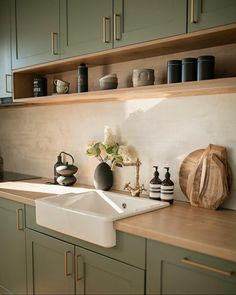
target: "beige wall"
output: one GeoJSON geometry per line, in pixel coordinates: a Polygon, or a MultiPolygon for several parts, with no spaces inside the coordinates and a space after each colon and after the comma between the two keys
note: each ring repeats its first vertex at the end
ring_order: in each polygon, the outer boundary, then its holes
{"type": "MultiPolygon", "coordinates": [[[[229,156],[229,162],[233,171],[236,163],[236,138],[235,134],[236,118],[236,94],[226,95],[189,97],[169,99],[150,99],[120,102],[77,104],[71,105],[0,109],[0,142],[5,164],[5,169],[25,173],[48,177],[53,177],[53,167],[58,153],[63,150],[72,154],[75,158],[75,164],[79,166],[78,177],[78,182],[92,185],[94,169],[98,163],[96,159],[87,157],[85,153],[87,143],[92,140],[102,140],[104,124],[110,126],[118,136],[121,142],[128,144],[135,148],[142,162],[141,171],[141,182],[145,184],[146,189],[153,174],[153,165],[159,165],[161,179],[164,175],[163,166],[171,166],[172,179],[175,183],[175,199],[186,200],[179,188],[178,181],[178,173],[182,160],[193,150],[206,147],[210,142],[227,147],[229,156]]],[[[114,188],[122,189],[125,182],[130,181],[134,182],[135,171],[133,167],[127,168],[117,168],[114,173],[115,177],[115,183],[114,188]]],[[[233,185],[230,197],[225,203],[225,207],[236,209],[235,179],[233,174],[233,185]]]]}

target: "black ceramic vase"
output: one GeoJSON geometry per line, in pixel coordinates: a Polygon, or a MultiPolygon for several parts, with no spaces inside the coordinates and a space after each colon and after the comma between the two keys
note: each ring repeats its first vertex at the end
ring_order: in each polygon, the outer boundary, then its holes
{"type": "Polygon", "coordinates": [[[96,189],[108,191],[112,186],[113,184],[113,174],[111,170],[111,168],[107,163],[103,162],[96,167],[94,175],[94,185],[96,189]]]}

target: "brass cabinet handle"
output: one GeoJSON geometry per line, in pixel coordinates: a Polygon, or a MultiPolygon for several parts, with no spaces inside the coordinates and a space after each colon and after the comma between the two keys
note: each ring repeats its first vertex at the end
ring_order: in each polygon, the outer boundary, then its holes
{"type": "Polygon", "coordinates": [[[110,43],[110,18],[108,17],[103,17],[103,42],[106,43],[110,43]]]}
{"type": "Polygon", "coordinates": [[[121,40],[121,16],[120,14],[116,14],[115,12],[114,17],[114,40],[121,40]]]}
{"type": "Polygon", "coordinates": [[[20,208],[16,209],[16,216],[17,216],[16,221],[17,225],[16,223],[16,227],[18,231],[22,231],[24,230],[23,215],[23,209],[18,209],[20,208]]]}
{"type": "Polygon", "coordinates": [[[8,74],[5,74],[5,92],[8,93],[12,93],[12,89],[10,90],[8,90],[8,79],[9,77],[12,78],[12,75],[8,74]]]}
{"type": "Polygon", "coordinates": [[[232,271],[227,271],[217,268],[213,267],[203,264],[193,261],[187,258],[183,258],[181,261],[182,263],[197,267],[198,268],[199,268],[213,272],[226,276],[232,276],[234,272],[232,271]]]}
{"type": "Polygon", "coordinates": [[[76,258],[76,280],[79,281],[83,279],[84,277],[83,263],[84,262],[79,260],[82,260],[82,256],[81,255],[77,255],[76,258]],[[80,267],[82,263],[82,270],[80,267]]]}
{"type": "Polygon", "coordinates": [[[55,49],[55,36],[58,42],[58,33],[56,32],[52,32],[51,35],[51,43],[52,41],[51,46],[51,51],[52,55],[58,55],[59,54],[55,49]]]}
{"type": "Polygon", "coordinates": [[[67,277],[71,275],[72,275],[72,271],[69,272],[68,269],[69,268],[68,265],[68,255],[71,255],[73,258],[73,255],[71,251],[65,251],[64,254],[64,259],[65,259],[64,263],[65,269],[64,268],[65,277],[67,277]]]}
{"type": "Polygon", "coordinates": [[[197,1],[199,0],[191,0],[191,10],[190,17],[191,15],[190,19],[191,23],[197,23],[198,21],[198,17],[196,16],[197,12],[196,9],[197,1]]]}

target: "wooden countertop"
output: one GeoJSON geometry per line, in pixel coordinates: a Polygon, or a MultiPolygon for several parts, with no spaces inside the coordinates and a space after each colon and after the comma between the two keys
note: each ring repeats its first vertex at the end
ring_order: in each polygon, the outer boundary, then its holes
{"type": "MultiPolygon", "coordinates": [[[[175,201],[174,204],[169,207],[155,211],[116,221],[114,224],[115,229],[124,232],[154,240],[206,254],[214,256],[231,261],[236,262],[236,211],[223,209],[214,211],[205,209],[191,207],[188,203],[175,201]]],[[[34,206],[36,199],[51,195],[47,193],[43,193],[6,189],[0,188],[0,197],[16,201],[22,203],[34,206]]],[[[46,183],[45,179],[33,180],[29,181],[33,183],[46,183]]]]}

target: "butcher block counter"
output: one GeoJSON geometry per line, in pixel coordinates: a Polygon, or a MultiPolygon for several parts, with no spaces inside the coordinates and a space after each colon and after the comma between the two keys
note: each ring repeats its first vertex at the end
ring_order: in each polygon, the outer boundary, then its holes
{"type": "MultiPolygon", "coordinates": [[[[236,263],[236,211],[224,209],[214,211],[210,210],[192,207],[188,203],[176,201],[169,207],[155,211],[116,221],[114,224],[115,229],[124,232],[145,238],[184,248],[231,261],[236,263]]],[[[8,199],[28,205],[35,206],[35,200],[50,195],[49,193],[18,190],[2,188],[0,183],[0,197],[8,199]]],[[[47,180],[42,178],[26,181],[32,183],[45,184],[47,180]]]]}

